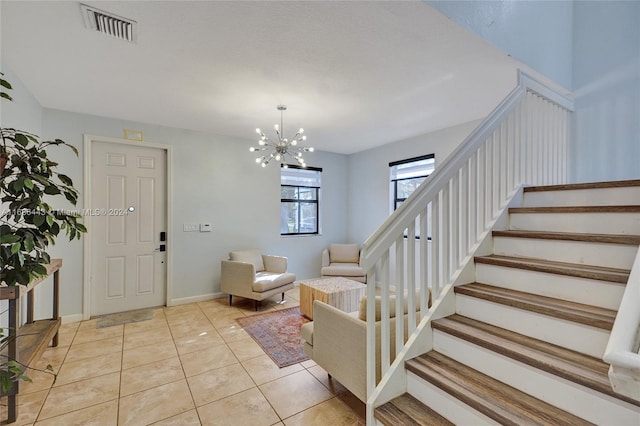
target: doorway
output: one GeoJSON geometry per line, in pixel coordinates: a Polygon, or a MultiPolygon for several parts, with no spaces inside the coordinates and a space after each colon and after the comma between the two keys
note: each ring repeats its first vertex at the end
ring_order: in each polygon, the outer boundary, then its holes
{"type": "Polygon", "coordinates": [[[84,215],[88,230],[85,246],[85,275],[84,318],[100,315],[166,305],[168,300],[169,237],[167,230],[169,222],[169,148],[161,145],[90,136],[85,136],[85,206],[84,215]]]}

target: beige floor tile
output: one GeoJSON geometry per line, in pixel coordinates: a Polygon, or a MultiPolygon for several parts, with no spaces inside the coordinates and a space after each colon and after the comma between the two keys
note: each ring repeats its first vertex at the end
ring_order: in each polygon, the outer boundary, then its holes
{"type": "Polygon", "coordinates": [[[70,328],[62,329],[62,325],[58,332],[58,347],[70,346],[76,334],[77,328],[70,328]]]}
{"type": "Polygon", "coordinates": [[[233,320],[245,316],[243,310],[235,307],[230,307],[224,310],[214,311],[207,311],[206,314],[207,317],[210,321],[223,319],[227,318],[233,320]]]}
{"type": "Polygon", "coordinates": [[[238,324],[236,320],[237,318],[241,318],[247,316],[243,314],[238,315],[234,313],[234,314],[223,316],[219,316],[216,318],[210,320],[214,327],[218,328],[225,327],[231,325],[236,325],[238,324]]]}
{"type": "Polygon", "coordinates": [[[205,405],[198,408],[199,413],[202,425],[229,426],[243,425],[260,426],[269,426],[276,423],[280,420],[260,391],[255,387],[250,389],[205,405]]]}
{"type": "Polygon", "coordinates": [[[263,302],[260,306],[257,312],[255,309],[248,309],[244,311],[244,316],[249,316],[258,315],[275,311],[274,306],[274,305],[267,302],[263,302]]]}
{"type": "Polygon", "coordinates": [[[198,305],[203,312],[212,312],[224,310],[230,308],[228,305],[228,297],[217,299],[211,300],[204,302],[199,302],[198,305]]]}
{"type": "Polygon", "coordinates": [[[169,418],[193,409],[194,405],[190,393],[189,388],[185,380],[180,380],[151,389],[133,394],[120,399],[120,404],[118,420],[118,424],[123,425],[141,425],[148,424],[169,418]]]}
{"type": "Polygon", "coordinates": [[[163,342],[159,344],[155,344],[129,349],[123,351],[123,359],[122,368],[123,370],[136,367],[177,356],[177,352],[173,342],[163,342]]]}
{"type": "Polygon", "coordinates": [[[239,340],[246,338],[250,338],[249,334],[238,324],[232,324],[218,328],[217,329],[218,332],[227,343],[239,340]]]}
{"type": "Polygon", "coordinates": [[[183,413],[152,424],[155,426],[200,426],[201,424],[197,411],[194,409],[183,413]]]}
{"type": "Polygon", "coordinates": [[[39,419],[45,419],[57,416],[118,398],[119,390],[120,373],[116,372],[101,376],[72,383],[51,389],[42,409],[39,419]]]}
{"type": "Polygon", "coordinates": [[[199,335],[203,333],[212,333],[217,331],[210,322],[209,320],[203,320],[192,323],[183,323],[171,326],[170,325],[170,330],[173,337],[177,339],[189,336],[195,336],[199,335]]]}
{"type": "Polygon", "coordinates": [[[174,357],[122,371],[121,377],[120,392],[121,397],[163,385],[169,383],[184,379],[183,369],[179,359],[174,357]]]}
{"type": "Polygon", "coordinates": [[[163,313],[162,316],[155,318],[149,320],[130,323],[125,324],[125,337],[131,333],[136,333],[140,332],[168,326],[168,324],[163,313]]]}
{"type": "Polygon", "coordinates": [[[206,320],[207,318],[203,312],[199,310],[175,313],[171,314],[165,312],[167,322],[171,325],[175,325],[189,323],[193,323],[199,321],[206,320]]]}
{"type": "Polygon", "coordinates": [[[332,394],[307,371],[303,370],[265,384],[258,387],[262,392],[281,418],[286,418],[303,411],[315,405],[332,398],[332,394]]]}
{"type": "Polygon", "coordinates": [[[219,345],[211,348],[202,350],[180,355],[180,359],[186,376],[188,377],[203,373],[203,372],[219,368],[238,363],[237,359],[231,350],[225,345],[219,345]]]}
{"type": "Polygon", "coordinates": [[[110,353],[122,351],[123,337],[113,337],[111,338],[92,342],[77,344],[73,344],[66,355],[65,362],[80,361],[78,360],[93,358],[110,353]]]}
{"type": "Polygon", "coordinates": [[[315,365],[307,370],[326,388],[334,395],[339,395],[346,392],[350,392],[334,378],[329,378],[328,374],[321,366],[315,365]]]}
{"type": "Polygon", "coordinates": [[[49,389],[55,381],[55,375],[53,372],[33,370],[34,369],[27,369],[24,372],[25,375],[31,379],[31,381],[26,381],[20,382],[19,389],[19,395],[25,395],[31,393],[49,389]]]}
{"type": "Polygon", "coordinates": [[[185,304],[168,307],[164,307],[163,310],[165,316],[173,315],[177,314],[191,312],[200,310],[198,303],[191,303],[189,304],[185,304]]]}
{"type": "Polygon", "coordinates": [[[239,360],[242,361],[264,355],[264,350],[250,337],[247,338],[227,343],[230,349],[231,349],[239,360]]]}
{"type": "Polygon", "coordinates": [[[80,322],[79,327],[78,325],[78,330],[91,329],[95,329],[97,325],[98,319],[99,318],[94,318],[92,319],[80,322]]]}
{"type": "MultiPolygon", "coordinates": [[[[48,390],[43,390],[38,392],[34,392],[27,395],[23,395],[20,393],[18,397],[18,416],[15,422],[10,424],[16,426],[32,424],[34,423],[42,407],[48,393],[48,390]]],[[[0,401],[0,420],[3,425],[6,424],[7,414],[8,416],[7,398],[3,397],[0,401]]]]}
{"type": "Polygon", "coordinates": [[[41,368],[46,368],[47,365],[51,365],[54,371],[57,371],[63,363],[70,348],[69,346],[59,346],[57,347],[49,347],[45,350],[41,356],[39,361],[36,363],[36,367],[41,368]]]}
{"type": "Polygon", "coordinates": [[[199,375],[194,376],[187,378],[196,407],[218,400],[242,391],[246,390],[255,386],[253,381],[240,364],[235,364],[230,366],[208,371],[199,375]]]}
{"type": "Polygon", "coordinates": [[[173,342],[173,338],[168,326],[159,327],[134,333],[126,333],[124,337],[124,348],[125,350],[143,346],[165,342],[173,342]]]}
{"type": "Polygon", "coordinates": [[[103,356],[64,363],[58,374],[54,387],[60,386],[74,382],[115,372],[121,371],[121,364],[122,356],[120,352],[115,352],[103,356]]]}
{"type": "Polygon", "coordinates": [[[338,426],[346,426],[357,425],[359,421],[359,417],[337,398],[333,398],[315,406],[291,417],[284,419],[285,426],[323,426],[327,425],[338,426]]]}
{"type": "Polygon", "coordinates": [[[108,402],[103,403],[75,411],[55,417],[37,422],[35,426],[117,426],[118,400],[113,400],[108,402]]]}
{"type": "Polygon", "coordinates": [[[244,361],[241,363],[257,385],[260,385],[296,372],[304,369],[300,364],[296,364],[282,368],[279,368],[268,355],[264,355],[244,361]]]}
{"type": "Polygon", "coordinates": [[[123,335],[124,325],[114,325],[116,326],[93,329],[84,329],[77,331],[74,339],[72,344],[78,344],[96,341],[108,338],[117,337],[123,335]]]}
{"type": "Polygon", "coordinates": [[[311,359],[308,360],[301,363],[301,364],[303,367],[308,369],[317,365],[316,362],[311,359]]]}
{"type": "Polygon", "coordinates": [[[186,337],[174,338],[175,344],[179,354],[181,355],[226,344],[225,342],[219,334],[215,330],[207,332],[204,332],[197,335],[187,335],[186,337]]]}

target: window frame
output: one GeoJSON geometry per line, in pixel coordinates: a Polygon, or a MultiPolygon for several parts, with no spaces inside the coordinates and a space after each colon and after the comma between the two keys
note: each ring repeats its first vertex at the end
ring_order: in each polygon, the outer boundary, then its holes
{"type": "MultiPolygon", "coordinates": [[[[390,206],[392,212],[396,210],[408,197],[402,198],[398,198],[398,182],[402,181],[420,179],[425,179],[433,172],[423,175],[416,176],[408,178],[394,179],[390,178],[390,183],[393,188],[390,206]]],[[[433,159],[433,166],[435,171],[435,154],[430,154],[392,162],[389,163],[390,173],[392,168],[392,167],[426,160],[433,159]]]]}
{"type": "MultiPolygon", "coordinates": [[[[281,178],[280,191],[281,197],[280,201],[281,205],[281,213],[283,203],[295,203],[298,205],[296,223],[298,232],[291,232],[283,233],[281,227],[280,232],[280,236],[299,236],[320,235],[320,211],[321,189],[321,181],[319,186],[282,184],[282,173],[281,178]],[[300,232],[302,221],[301,215],[302,209],[302,205],[315,205],[315,232],[300,232]],[[282,198],[282,187],[296,188],[298,195],[301,188],[315,190],[315,199],[308,200],[306,199],[300,199],[299,195],[295,198],[282,198]]],[[[281,166],[281,174],[283,169],[296,169],[313,171],[322,173],[322,168],[308,166],[304,167],[288,164],[287,167],[281,166]]]]}

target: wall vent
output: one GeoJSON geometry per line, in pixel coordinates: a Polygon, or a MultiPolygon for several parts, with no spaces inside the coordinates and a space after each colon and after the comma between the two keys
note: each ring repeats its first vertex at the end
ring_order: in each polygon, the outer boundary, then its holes
{"type": "Polygon", "coordinates": [[[84,21],[86,27],[119,39],[125,40],[129,42],[135,43],[137,38],[136,30],[137,22],[84,4],[80,4],[84,21]]]}

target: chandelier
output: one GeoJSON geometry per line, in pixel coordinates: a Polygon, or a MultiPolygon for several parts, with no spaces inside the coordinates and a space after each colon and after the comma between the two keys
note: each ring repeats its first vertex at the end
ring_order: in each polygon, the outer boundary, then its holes
{"type": "Polygon", "coordinates": [[[274,128],[277,136],[277,140],[272,140],[267,136],[258,127],[256,131],[260,136],[257,147],[250,147],[251,152],[267,151],[264,155],[254,160],[263,167],[267,166],[271,160],[279,161],[282,168],[287,168],[287,161],[292,162],[297,162],[298,165],[304,168],[306,165],[303,155],[304,152],[314,152],[314,147],[299,147],[298,143],[307,140],[304,134],[304,129],[300,128],[296,134],[291,139],[283,138],[283,112],[287,109],[286,105],[278,105],[277,108],[280,112],[281,116],[281,120],[280,125],[275,124],[274,128]]]}

